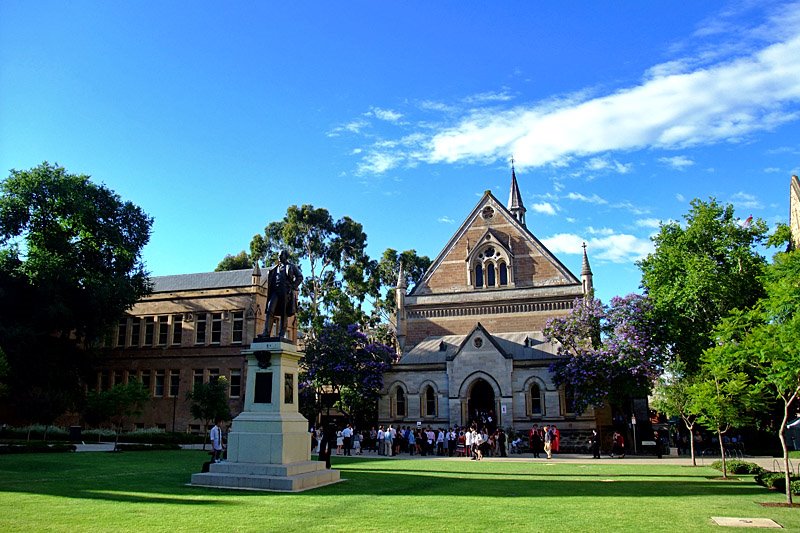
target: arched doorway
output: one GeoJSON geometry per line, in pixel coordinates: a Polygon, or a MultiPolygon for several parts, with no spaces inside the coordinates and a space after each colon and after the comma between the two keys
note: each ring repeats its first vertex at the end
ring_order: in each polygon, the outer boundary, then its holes
{"type": "Polygon", "coordinates": [[[495,397],[493,388],[485,379],[477,379],[470,387],[468,402],[468,426],[475,422],[480,426],[486,426],[491,433],[496,429],[498,421],[495,409],[495,397]]]}

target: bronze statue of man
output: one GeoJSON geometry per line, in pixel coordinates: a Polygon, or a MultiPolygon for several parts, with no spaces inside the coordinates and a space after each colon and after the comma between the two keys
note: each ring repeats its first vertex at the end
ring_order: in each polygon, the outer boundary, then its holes
{"type": "Polygon", "coordinates": [[[277,338],[283,338],[286,331],[287,319],[296,314],[296,302],[295,293],[304,278],[299,267],[289,262],[287,250],[281,250],[278,263],[269,269],[267,279],[268,295],[265,327],[261,337],[270,337],[272,321],[275,316],[281,318],[277,338]]]}

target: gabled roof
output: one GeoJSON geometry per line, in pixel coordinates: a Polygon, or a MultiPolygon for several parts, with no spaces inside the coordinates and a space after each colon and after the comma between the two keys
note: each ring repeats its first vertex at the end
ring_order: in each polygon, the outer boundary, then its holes
{"type": "Polygon", "coordinates": [[[238,270],[161,276],[150,278],[154,293],[193,290],[245,287],[252,285],[253,268],[238,270]]]}
{"type": "Polygon", "coordinates": [[[550,359],[556,356],[554,346],[546,341],[540,331],[519,332],[491,334],[482,325],[477,324],[468,335],[431,336],[418,343],[412,350],[402,356],[399,362],[393,366],[424,364],[442,364],[453,360],[479,328],[481,332],[504,357],[518,361],[526,361],[550,359]]]}
{"type": "Polygon", "coordinates": [[[494,338],[479,321],[471,332],[465,336],[455,353],[450,357],[448,357],[448,361],[454,359],[463,349],[468,343],[471,338],[478,332],[482,333],[487,339],[503,357],[507,359],[511,358],[497,342],[494,338]]]}
{"type": "Polygon", "coordinates": [[[485,207],[490,206],[501,216],[505,217],[510,224],[517,229],[520,234],[546,259],[551,262],[565,279],[571,284],[579,284],[580,282],[571,271],[530,232],[527,227],[519,222],[513,215],[488,189],[469,214],[431,264],[428,270],[410,292],[409,296],[414,295],[419,287],[426,286],[433,274],[453,249],[456,244],[469,229],[485,207]]]}

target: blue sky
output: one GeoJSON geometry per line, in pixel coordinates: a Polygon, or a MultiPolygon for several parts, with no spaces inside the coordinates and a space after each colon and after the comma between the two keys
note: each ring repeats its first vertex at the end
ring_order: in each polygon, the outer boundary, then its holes
{"type": "Polygon", "coordinates": [[[576,274],[580,274],[581,242],[586,241],[600,298],[637,291],[641,276],[634,262],[652,250],[650,239],[661,220],[680,220],[694,197],[732,203],[742,220],[751,214],[773,224],[788,219],[789,176],[800,168],[800,4],[776,2],[343,2],[37,2],[6,0],[0,3],[0,169],[27,169],[47,160],[104,183],[155,217],[152,239],[143,256],[154,275],[211,271],[225,254],[246,249],[252,236],[296,203],[328,208],[335,219],[347,215],[364,225],[373,257],[389,246],[435,257],[487,188],[506,202],[510,183],[509,160],[513,154],[530,230],[576,274]]]}

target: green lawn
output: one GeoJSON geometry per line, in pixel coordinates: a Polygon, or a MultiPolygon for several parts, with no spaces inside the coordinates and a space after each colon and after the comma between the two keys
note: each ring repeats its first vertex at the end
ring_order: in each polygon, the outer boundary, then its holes
{"type": "Polygon", "coordinates": [[[229,531],[453,531],[720,531],[710,520],[710,516],[769,517],[790,530],[800,531],[800,509],[762,507],[760,502],[783,502],[784,495],[766,491],[745,475],[734,481],[717,481],[718,472],[709,468],[653,465],[629,465],[619,462],[575,464],[528,462],[369,459],[333,458],[345,482],[299,494],[252,492],[194,488],[186,485],[208,455],[199,451],[105,453],[37,454],[0,457],[0,531],[134,531],[138,532],[229,531]]]}

